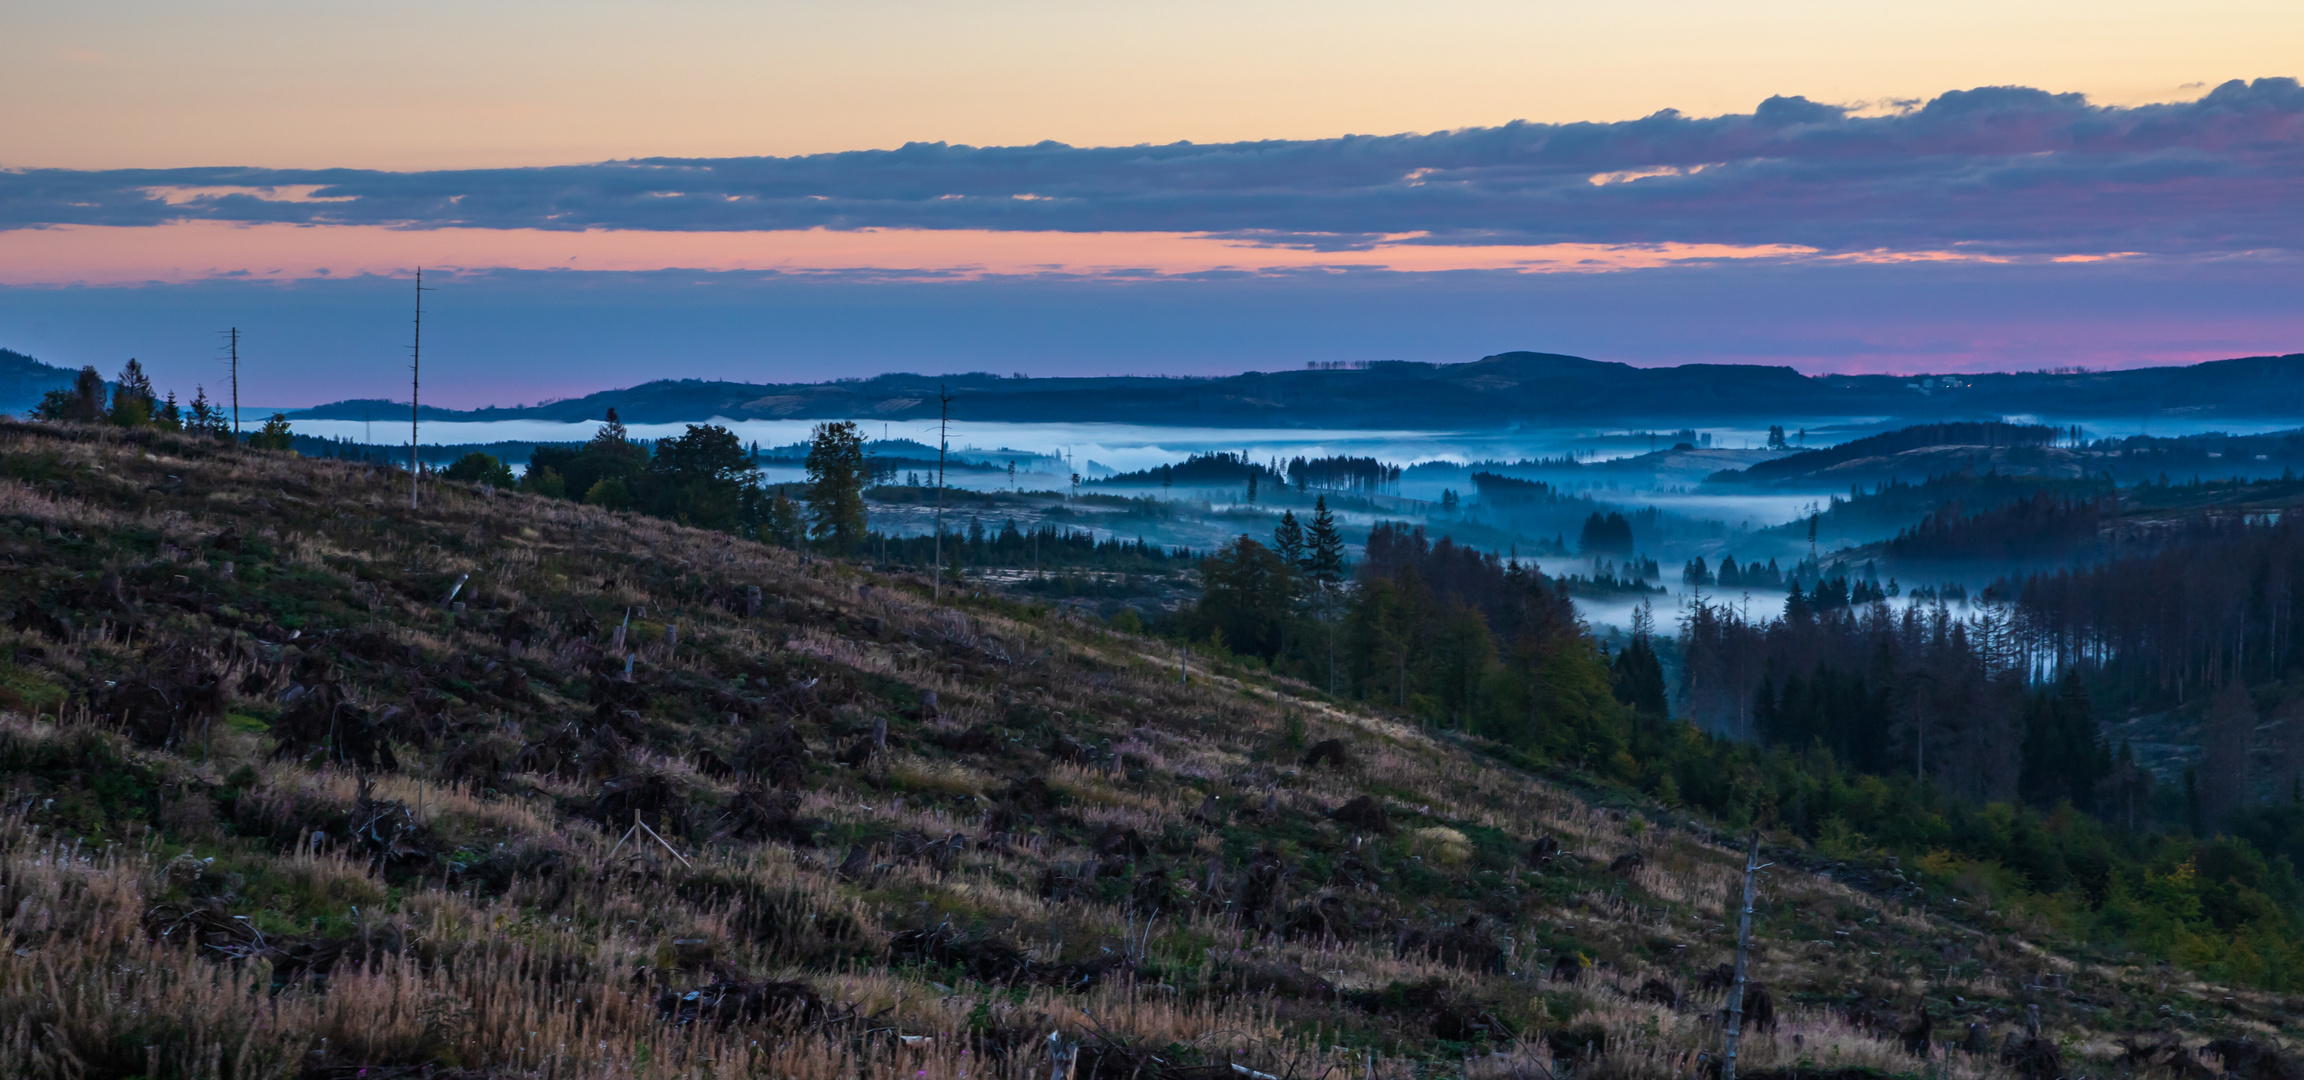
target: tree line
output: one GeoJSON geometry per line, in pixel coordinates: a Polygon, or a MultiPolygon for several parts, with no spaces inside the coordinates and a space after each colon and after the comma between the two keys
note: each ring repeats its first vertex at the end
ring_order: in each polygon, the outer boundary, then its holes
{"type": "Polygon", "coordinates": [[[149,428],[207,436],[222,441],[240,441],[253,448],[285,451],[291,448],[293,436],[285,414],[273,413],[256,431],[236,435],[229,409],[209,401],[202,386],[197,388],[194,399],[187,405],[180,404],[174,390],[161,397],[138,360],[130,358],[114,383],[108,385],[96,368],[84,365],[70,386],[49,390],[33,411],[33,418],[50,421],[111,425],[123,428],[149,428]]]}
{"type": "Polygon", "coordinates": [[[615,510],[635,511],[698,527],[769,540],[797,536],[801,527],[801,509],[786,495],[763,487],[746,448],[727,428],[714,424],[688,425],[682,435],[649,443],[634,439],[611,408],[601,428],[582,446],[537,446],[523,475],[515,482],[508,466],[482,451],[465,455],[443,472],[446,478],[517,488],[546,497],[567,499],[615,510]]]}
{"type": "Polygon", "coordinates": [[[1298,456],[1289,460],[1284,469],[1286,480],[1299,494],[1311,489],[1355,491],[1362,493],[1375,493],[1390,485],[1398,485],[1403,471],[1401,467],[1385,463],[1371,457],[1332,456],[1313,458],[1298,456]]]}
{"type": "Polygon", "coordinates": [[[868,533],[857,552],[886,565],[925,567],[933,564],[940,549],[947,568],[956,573],[970,568],[1001,567],[1042,570],[1090,569],[1123,573],[1161,573],[1192,566],[1204,556],[1184,547],[1171,548],[1139,539],[1129,540],[1114,536],[1099,538],[1092,530],[1071,528],[1044,522],[1025,530],[1013,518],[1005,520],[997,530],[987,528],[981,519],[971,519],[965,528],[946,528],[940,546],[935,533],[906,535],[868,533]]]}
{"type": "Polygon", "coordinates": [[[629,510],[790,547],[873,558],[887,564],[929,567],[940,558],[949,569],[996,566],[1060,569],[1090,568],[1131,573],[1157,573],[1193,563],[1196,553],[1044,523],[1025,530],[1009,519],[995,532],[976,519],[922,535],[891,535],[870,529],[864,492],[887,472],[870,457],[858,426],[846,421],[817,424],[806,446],[805,481],[797,485],[763,485],[753,465],[754,454],[718,424],[689,425],[683,435],[650,444],[631,438],[612,408],[599,431],[582,446],[538,446],[524,476],[514,481],[508,468],[484,453],[467,454],[444,473],[448,478],[501,485],[618,510],[629,510]]]}

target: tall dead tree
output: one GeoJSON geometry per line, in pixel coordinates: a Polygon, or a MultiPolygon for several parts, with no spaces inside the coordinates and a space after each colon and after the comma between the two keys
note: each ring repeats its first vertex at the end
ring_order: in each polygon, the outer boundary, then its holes
{"type": "Polygon", "coordinates": [[[941,383],[938,397],[940,408],[938,459],[936,482],[937,499],[934,525],[935,537],[933,556],[936,565],[933,574],[932,596],[937,600],[941,600],[941,543],[943,535],[943,510],[946,458],[948,446],[949,407],[953,399],[941,383]]]}
{"type": "Polygon", "coordinates": [[[411,510],[418,509],[420,464],[419,455],[419,403],[422,294],[428,290],[422,284],[422,270],[419,266],[416,271],[416,298],[411,358],[411,510]]]}

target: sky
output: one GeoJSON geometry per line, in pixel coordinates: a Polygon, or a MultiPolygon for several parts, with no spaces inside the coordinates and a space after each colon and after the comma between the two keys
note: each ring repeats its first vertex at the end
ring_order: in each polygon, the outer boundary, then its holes
{"type": "Polygon", "coordinates": [[[279,406],[404,393],[414,267],[426,266],[426,399],[442,405],[514,404],[669,376],[794,382],[891,370],[1211,374],[1357,359],[1467,360],[1518,348],[1637,363],[1776,363],[1812,372],[2139,366],[2304,349],[2304,5],[2254,2],[1621,3],[790,3],[417,2],[387,7],[336,0],[12,1],[0,41],[0,347],[108,371],[137,355],[165,387],[215,381],[217,330],[243,330],[245,395],[279,406]]]}

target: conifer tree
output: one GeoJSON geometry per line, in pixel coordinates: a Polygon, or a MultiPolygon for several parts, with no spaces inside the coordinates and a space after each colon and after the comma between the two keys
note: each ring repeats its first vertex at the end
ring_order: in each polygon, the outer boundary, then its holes
{"type": "Polygon", "coordinates": [[[1653,614],[1647,602],[1634,611],[1630,644],[1616,656],[1611,675],[1613,693],[1617,700],[1646,715],[1663,719],[1669,712],[1662,665],[1653,645],[1653,614]]]}
{"type": "Polygon", "coordinates": [[[153,386],[138,360],[130,358],[120,373],[112,398],[109,418],[116,426],[129,427],[145,426],[152,421],[157,402],[153,386]]]}
{"type": "Polygon", "coordinates": [[[854,422],[843,421],[816,425],[805,464],[808,478],[806,499],[814,518],[810,536],[834,550],[847,551],[862,539],[866,529],[866,515],[862,497],[867,467],[861,436],[854,422]]]}
{"type": "Polygon", "coordinates": [[[1342,580],[1344,569],[1343,540],[1332,515],[1325,503],[1325,496],[1316,499],[1314,518],[1307,537],[1308,552],[1306,571],[1309,576],[1322,583],[1333,583],[1342,580]]]}
{"type": "Polygon", "coordinates": [[[229,424],[223,409],[206,399],[204,386],[196,387],[196,396],[190,406],[189,414],[186,420],[186,430],[191,433],[204,435],[214,438],[223,438],[229,432],[229,424]]]}
{"type": "Polygon", "coordinates": [[[287,451],[292,449],[293,435],[290,424],[283,413],[275,413],[265,421],[261,428],[247,437],[246,445],[253,449],[287,451]]]}
{"type": "Polygon", "coordinates": [[[1305,534],[1300,522],[1294,516],[1292,511],[1285,511],[1281,520],[1274,533],[1274,550],[1286,563],[1292,573],[1301,574],[1307,572],[1305,534]]]}

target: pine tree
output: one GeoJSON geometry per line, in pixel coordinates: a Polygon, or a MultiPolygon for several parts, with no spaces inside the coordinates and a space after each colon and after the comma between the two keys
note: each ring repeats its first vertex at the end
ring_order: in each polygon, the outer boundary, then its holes
{"type": "Polygon", "coordinates": [[[154,388],[138,360],[131,358],[120,373],[112,398],[109,418],[116,425],[124,427],[136,427],[148,425],[152,421],[157,402],[154,388]]]}
{"type": "Polygon", "coordinates": [[[621,423],[615,408],[611,407],[606,412],[603,425],[594,435],[592,441],[596,443],[607,442],[621,443],[629,441],[627,428],[621,423]]]}
{"type": "Polygon", "coordinates": [[[191,405],[185,428],[188,432],[222,439],[229,432],[229,424],[222,409],[208,400],[203,387],[196,387],[196,395],[191,405]]]}
{"type": "Polygon", "coordinates": [[[276,413],[265,421],[260,430],[248,436],[246,445],[254,449],[285,451],[292,449],[293,436],[290,424],[284,414],[276,413]]]}
{"type": "Polygon", "coordinates": [[[810,536],[836,551],[847,551],[862,539],[866,528],[866,513],[862,497],[867,467],[861,436],[854,422],[843,421],[816,425],[805,464],[808,478],[806,500],[814,517],[810,536]]]}
{"type": "Polygon", "coordinates": [[[1305,536],[1301,525],[1291,511],[1286,511],[1274,533],[1274,549],[1287,564],[1291,572],[1299,574],[1307,572],[1305,536]]]}
{"type": "MultiPolygon", "coordinates": [[[[1669,709],[1662,666],[1653,646],[1653,615],[1648,603],[1634,611],[1631,641],[1616,657],[1611,675],[1612,689],[1617,700],[1645,715],[1660,718],[1668,717],[1669,709]]],[[[1764,677],[1761,701],[1767,700],[1767,685],[1764,677]]]]}
{"type": "Polygon", "coordinates": [[[1324,583],[1333,583],[1341,580],[1344,572],[1343,540],[1323,497],[1316,499],[1314,518],[1306,539],[1309,549],[1306,573],[1315,580],[1324,583]]]}

